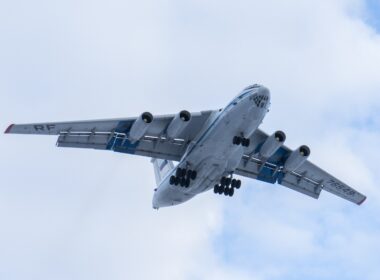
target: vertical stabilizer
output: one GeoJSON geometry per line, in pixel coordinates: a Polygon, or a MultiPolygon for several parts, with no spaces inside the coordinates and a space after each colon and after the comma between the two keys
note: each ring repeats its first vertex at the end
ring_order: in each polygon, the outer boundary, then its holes
{"type": "Polygon", "coordinates": [[[160,159],[152,158],[151,162],[153,163],[156,181],[157,186],[158,186],[168,173],[174,169],[174,165],[172,161],[164,160],[160,159]]]}

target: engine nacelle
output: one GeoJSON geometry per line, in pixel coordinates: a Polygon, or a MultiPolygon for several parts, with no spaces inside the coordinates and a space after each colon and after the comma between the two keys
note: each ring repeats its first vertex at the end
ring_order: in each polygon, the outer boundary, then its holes
{"type": "Polygon", "coordinates": [[[275,154],[276,151],[282,146],[286,139],[286,136],[284,132],[280,131],[277,131],[274,133],[269,137],[267,139],[262,146],[259,153],[261,157],[265,158],[263,159],[268,159],[275,154]]]}
{"type": "Polygon", "coordinates": [[[188,125],[189,124],[192,117],[190,112],[184,110],[177,114],[171,122],[167,129],[166,133],[168,138],[170,139],[174,139],[180,135],[188,125]]]}
{"type": "Polygon", "coordinates": [[[299,148],[291,153],[291,154],[285,163],[284,168],[287,171],[295,171],[303,164],[304,164],[310,155],[311,152],[309,147],[304,145],[299,148]]]}
{"type": "Polygon", "coordinates": [[[134,143],[142,139],[142,138],[153,121],[153,119],[154,119],[152,114],[148,112],[144,112],[139,118],[138,117],[132,126],[129,133],[128,138],[131,143],[134,143]]]}

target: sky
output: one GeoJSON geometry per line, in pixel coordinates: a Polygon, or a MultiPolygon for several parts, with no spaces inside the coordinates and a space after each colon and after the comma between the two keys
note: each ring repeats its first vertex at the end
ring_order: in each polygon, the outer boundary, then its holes
{"type": "Polygon", "coordinates": [[[272,106],[261,128],[270,133],[281,128],[287,135],[287,146],[295,148],[306,143],[312,150],[310,160],[368,196],[367,201],[360,207],[325,192],[315,200],[277,185],[271,185],[243,178],[243,187],[231,198],[216,196],[211,192],[199,196],[185,204],[155,211],[151,205],[155,181],[150,159],[103,151],[55,148],[55,137],[12,135],[0,135],[0,225],[0,279],[14,280],[23,279],[117,279],[251,279],[255,280],[342,279],[380,279],[380,187],[377,183],[380,133],[380,7],[379,0],[257,1],[199,1],[142,0],[134,2],[117,0],[35,1],[16,0],[0,2],[0,123],[4,130],[11,123],[79,120],[136,116],[147,110],[155,114],[177,113],[184,108],[193,112],[224,107],[242,88],[254,83],[263,84],[271,90],[272,106]]]}

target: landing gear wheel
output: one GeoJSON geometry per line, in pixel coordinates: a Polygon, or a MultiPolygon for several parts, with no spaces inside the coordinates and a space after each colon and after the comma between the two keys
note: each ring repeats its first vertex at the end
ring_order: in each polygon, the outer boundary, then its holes
{"type": "Polygon", "coordinates": [[[242,140],[243,140],[241,137],[237,136],[236,135],[233,139],[233,143],[234,145],[238,145],[242,144],[242,140]]]}
{"type": "Polygon", "coordinates": [[[236,188],[237,180],[235,179],[234,178],[231,182],[231,184],[232,188],[236,188]]]}
{"type": "Polygon", "coordinates": [[[214,188],[214,192],[216,195],[219,191],[218,187],[219,189],[219,185],[215,185],[214,188]]]}
{"type": "Polygon", "coordinates": [[[191,178],[192,173],[193,171],[192,170],[188,170],[186,176],[187,178],[191,178]]]}
{"type": "Polygon", "coordinates": [[[194,180],[195,180],[197,176],[197,172],[193,170],[191,173],[191,179],[194,180]]]}
{"type": "Polygon", "coordinates": [[[182,169],[181,168],[177,168],[176,173],[176,177],[181,178],[179,177],[183,177],[181,176],[182,174],[182,169]]]}
{"type": "Polygon", "coordinates": [[[177,177],[175,177],[174,185],[177,186],[179,185],[180,181],[181,180],[177,177]]]}
{"type": "Polygon", "coordinates": [[[226,177],[222,177],[220,183],[221,181],[221,184],[222,186],[226,186],[226,180],[227,178],[226,177]]]}
{"type": "Polygon", "coordinates": [[[224,187],[223,186],[219,186],[218,188],[218,192],[221,196],[222,195],[224,191],[224,187]]]}
{"type": "Polygon", "coordinates": [[[185,177],[186,175],[186,171],[187,173],[186,169],[182,169],[181,177],[185,177]]]}
{"type": "Polygon", "coordinates": [[[249,147],[250,143],[250,139],[243,138],[242,141],[242,146],[247,147],[249,147]]]}
{"type": "Polygon", "coordinates": [[[225,188],[223,192],[225,196],[228,196],[229,194],[229,188],[225,188]]]}
{"type": "Polygon", "coordinates": [[[185,187],[186,185],[186,179],[185,178],[181,178],[180,183],[181,187],[185,187]]]}
{"type": "Polygon", "coordinates": [[[170,185],[174,185],[176,180],[176,177],[175,176],[171,176],[170,179],[170,185]]]}
{"type": "Polygon", "coordinates": [[[229,191],[228,195],[231,197],[234,195],[234,188],[230,188],[228,189],[229,191]]]}
{"type": "Polygon", "coordinates": [[[187,189],[190,185],[190,180],[191,179],[187,178],[185,184],[185,186],[187,189]]]}
{"type": "Polygon", "coordinates": [[[225,182],[227,187],[229,187],[231,184],[231,178],[226,178],[225,182]]]}
{"type": "Polygon", "coordinates": [[[235,187],[236,189],[240,189],[241,185],[241,181],[239,180],[237,180],[236,183],[235,187]]]}

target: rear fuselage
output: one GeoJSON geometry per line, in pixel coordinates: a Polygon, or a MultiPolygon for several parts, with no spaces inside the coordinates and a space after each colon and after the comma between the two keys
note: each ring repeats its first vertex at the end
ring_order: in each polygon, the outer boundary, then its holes
{"type": "Polygon", "coordinates": [[[172,185],[170,183],[170,177],[176,173],[176,168],[166,176],[155,191],[153,199],[153,208],[157,209],[163,207],[173,206],[187,201],[198,194],[210,190],[220,181],[222,177],[232,174],[238,166],[243,156],[245,147],[232,143],[235,136],[249,138],[259,126],[262,122],[269,108],[270,102],[270,94],[268,89],[259,85],[255,85],[246,89],[235,98],[224,108],[214,113],[210,118],[194,141],[190,145],[177,167],[194,170],[198,173],[196,179],[192,181],[188,188],[172,185]]]}

